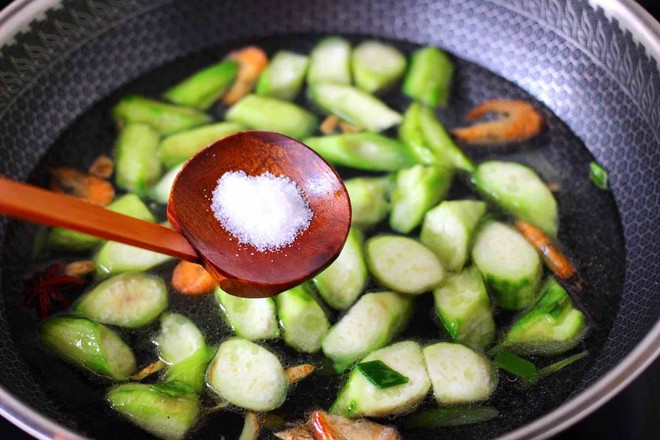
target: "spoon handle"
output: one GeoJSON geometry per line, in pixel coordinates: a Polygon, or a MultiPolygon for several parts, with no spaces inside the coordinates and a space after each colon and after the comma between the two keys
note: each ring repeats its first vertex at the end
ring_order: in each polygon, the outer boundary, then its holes
{"type": "Polygon", "coordinates": [[[45,190],[38,187],[17,182],[0,176],[0,213],[36,223],[70,229],[105,239],[116,241],[193,262],[198,262],[199,257],[186,238],[178,232],[163,226],[151,223],[105,209],[74,197],[45,190]]]}

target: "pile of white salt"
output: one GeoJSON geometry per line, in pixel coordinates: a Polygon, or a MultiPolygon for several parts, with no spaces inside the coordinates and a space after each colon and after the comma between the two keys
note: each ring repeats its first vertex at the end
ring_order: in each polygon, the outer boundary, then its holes
{"type": "Polygon", "coordinates": [[[213,192],[211,207],[215,216],[224,228],[241,243],[253,246],[260,252],[267,250],[276,250],[292,243],[300,233],[308,228],[313,215],[308,203],[298,185],[286,176],[277,176],[269,172],[256,176],[249,176],[243,171],[225,173],[219,180],[213,192]]]}

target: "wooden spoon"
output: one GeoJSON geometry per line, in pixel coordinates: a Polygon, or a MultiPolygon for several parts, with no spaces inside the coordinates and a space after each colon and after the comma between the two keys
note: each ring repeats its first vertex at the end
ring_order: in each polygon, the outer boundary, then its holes
{"type": "Polygon", "coordinates": [[[224,291],[243,297],[268,297],[288,289],[319,273],[337,257],[345,242],[350,227],[351,211],[347,192],[337,173],[320,156],[300,142],[286,136],[268,132],[243,132],[224,138],[200,152],[185,165],[175,180],[166,213],[175,230],[116,213],[76,198],[16,182],[0,177],[0,212],[37,223],[63,227],[203,264],[224,291]],[[299,235],[293,243],[276,251],[258,252],[253,246],[242,244],[221,226],[210,207],[212,192],[221,176],[227,172],[241,170],[253,176],[267,172],[287,176],[297,184],[306,197],[313,214],[309,227],[299,235]]]}

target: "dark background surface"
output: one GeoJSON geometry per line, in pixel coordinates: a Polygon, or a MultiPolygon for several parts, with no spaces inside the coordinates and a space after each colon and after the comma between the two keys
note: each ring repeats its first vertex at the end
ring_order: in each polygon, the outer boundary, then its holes
{"type": "MultiPolygon", "coordinates": [[[[615,398],[588,417],[555,438],[555,440],[590,439],[653,439],[660,438],[660,360],[657,360],[648,370],[615,398]]],[[[0,438],[9,439],[28,440],[33,438],[0,417],[0,438]]],[[[658,19],[658,0],[643,0],[639,2],[658,19]]],[[[11,1],[7,0],[0,0],[0,8],[4,8],[11,1]]]]}

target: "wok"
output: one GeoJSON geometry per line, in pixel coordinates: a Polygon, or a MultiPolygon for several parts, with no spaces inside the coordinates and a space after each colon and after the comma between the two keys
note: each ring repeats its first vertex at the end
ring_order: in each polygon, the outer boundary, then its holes
{"type": "MultiPolygon", "coordinates": [[[[572,253],[589,287],[578,300],[589,315],[592,327],[584,345],[590,350],[589,360],[549,378],[528,392],[506,383],[492,399],[502,415],[493,421],[462,428],[417,431],[409,438],[544,438],[556,433],[595,409],[630,382],[660,353],[660,217],[660,71],[660,25],[631,1],[519,0],[292,1],[287,2],[188,0],[18,0],[0,14],[0,174],[44,184],[44,166],[50,163],[89,163],[99,152],[110,150],[115,131],[107,112],[118,97],[133,90],[156,95],[170,83],[243,43],[258,43],[269,49],[284,47],[307,51],[322,34],[338,33],[357,39],[363,36],[384,38],[409,51],[417,44],[434,44],[456,56],[458,72],[451,113],[441,115],[450,127],[461,125],[461,116],[472,105],[490,97],[511,96],[537,101],[548,121],[548,129],[523,153],[510,148],[493,152],[471,151],[479,160],[494,154],[523,161],[537,168],[545,178],[569,189],[558,193],[561,216],[560,239],[572,253]],[[611,193],[598,190],[585,179],[589,161],[596,159],[610,172],[611,193]]],[[[30,245],[37,227],[4,219],[0,223],[0,414],[38,438],[134,438],[147,435],[112,414],[102,400],[102,388],[40,350],[36,341],[36,318],[21,306],[22,282],[33,268],[30,245]]],[[[227,414],[212,420],[193,437],[236,437],[242,425],[240,414],[227,414]]],[[[194,312],[203,319],[214,319],[203,303],[175,302],[174,307],[194,312]]],[[[300,385],[290,399],[302,402],[326,385],[300,385]]],[[[138,354],[151,350],[145,343],[137,348],[138,354]]]]}

